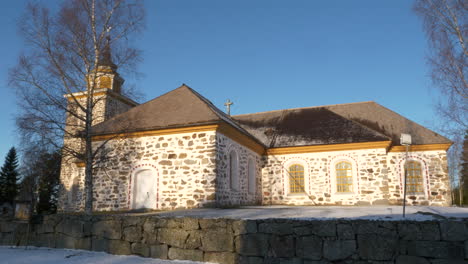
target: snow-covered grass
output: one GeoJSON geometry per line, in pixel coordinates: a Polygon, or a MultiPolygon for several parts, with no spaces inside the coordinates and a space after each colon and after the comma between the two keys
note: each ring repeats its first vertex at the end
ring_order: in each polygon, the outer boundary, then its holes
{"type": "Polygon", "coordinates": [[[79,250],[42,248],[32,247],[24,248],[26,247],[12,247],[0,246],[0,263],[5,264],[125,264],[129,263],[134,264],[200,264],[204,262],[184,261],[176,261],[155,259],[138,257],[139,256],[124,256],[112,255],[102,252],[95,252],[79,250]]]}
{"type": "Polygon", "coordinates": [[[337,219],[358,219],[381,220],[397,221],[398,220],[411,220],[420,221],[450,219],[468,219],[468,208],[452,207],[418,206],[406,206],[406,218],[402,217],[402,206],[248,206],[234,209],[197,209],[147,213],[149,215],[156,215],[164,217],[189,217],[212,218],[256,219],[280,218],[299,219],[316,219],[320,220],[337,219]]]}

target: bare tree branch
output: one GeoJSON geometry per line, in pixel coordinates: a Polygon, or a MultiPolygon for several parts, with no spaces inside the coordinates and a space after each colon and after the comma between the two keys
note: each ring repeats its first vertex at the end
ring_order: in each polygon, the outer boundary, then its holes
{"type": "Polygon", "coordinates": [[[452,184],[455,186],[460,183],[459,167],[461,151],[461,144],[463,144],[463,139],[468,128],[468,82],[467,77],[468,51],[466,45],[468,38],[468,2],[464,0],[416,0],[414,7],[414,11],[421,17],[423,24],[430,46],[430,54],[427,59],[431,70],[431,78],[434,85],[437,88],[441,95],[435,106],[435,108],[440,118],[439,130],[450,137],[455,143],[449,152],[449,172],[451,176],[452,184]]]}
{"type": "MultiPolygon", "coordinates": [[[[85,162],[85,212],[90,213],[92,209],[93,183],[93,170],[98,158],[104,158],[103,150],[110,139],[93,149],[92,134],[92,126],[101,121],[104,117],[97,113],[97,108],[104,103],[104,96],[95,94],[105,88],[98,87],[103,51],[111,45],[117,47],[112,53],[118,67],[132,71],[141,59],[139,51],[131,46],[130,39],[144,27],[144,8],[141,0],[65,0],[58,12],[53,14],[45,7],[37,3],[29,5],[18,26],[28,46],[28,52],[19,59],[18,66],[10,70],[9,75],[10,84],[16,91],[21,112],[17,117],[17,126],[24,144],[38,142],[62,149],[63,163],[75,159],[85,162]]],[[[128,94],[124,86],[123,94],[128,94]]]]}

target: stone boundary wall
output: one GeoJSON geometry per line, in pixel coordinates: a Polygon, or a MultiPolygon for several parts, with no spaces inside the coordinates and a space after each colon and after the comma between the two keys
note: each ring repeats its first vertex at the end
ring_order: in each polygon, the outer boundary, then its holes
{"type": "MultiPolygon", "coordinates": [[[[181,259],[229,264],[236,263],[292,263],[297,264],[330,263],[468,263],[468,220],[460,221],[451,220],[418,222],[414,221],[331,220],[289,220],[285,219],[251,220],[179,218],[163,218],[155,216],[116,215],[109,216],[53,215],[38,219],[30,227],[28,244],[34,246],[81,249],[108,252],[112,254],[130,254],[163,259],[181,259]]],[[[3,220],[0,224],[0,245],[25,245],[28,228],[28,224],[3,220]]]]}

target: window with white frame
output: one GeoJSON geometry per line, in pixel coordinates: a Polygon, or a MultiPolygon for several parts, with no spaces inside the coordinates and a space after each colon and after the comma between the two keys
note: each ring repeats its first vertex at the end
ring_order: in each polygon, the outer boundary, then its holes
{"type": "Polygon", "coordinates": [[[305,183],[304,170],[304,166],[303,166],[299,164],[293,164],[288,167],[289,182],[289,193],[293,194],[304,193],[305,191],[305,183]]]}
{"type": "Polygon", "coordinates": [[[358,167],[357,162],[353,158],[343,155],[339,155],[332,158],[329,164],[329,175],[331,191],[333,194],[340,195],[355,195],[359,193],[359,180],[357,175],[358,167]]]}
{"type": "Polygon", "coordinates": [[[406,177],[406,182],[407,190],[408,194],[424,194],[423,176],[421,162],[412,160],[407,162],[405,168],[407,172],[406,177]]]}
{"type": "Polygon", "coordinates": [[[239,185],[238,166],[238,156],[235,150],[231,150],[229,154],[229,174],[230,188],[233,190],[237,190],[239,189],[239,185]]]}
{"type": "Polygon", "coordinates": [[[353,181],[352,168],[352,164],[349,162],[345,161],[341,161],[341,162],[336,163],[335,167],[336,181],[336,191],[339,193],[346,193],[353,192],[353,181]]]}

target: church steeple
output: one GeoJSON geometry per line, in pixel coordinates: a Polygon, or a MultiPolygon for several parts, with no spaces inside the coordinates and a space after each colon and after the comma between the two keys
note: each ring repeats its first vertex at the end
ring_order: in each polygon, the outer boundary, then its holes
{"type": "Polygon", "coordinates": [[[121,87],[124,82],[124,78],[121,78],[117,71],[117,65],[112,61],[112,57],[110,43],[110,38],[108,35],[106,38],[106,42],[101,52],[99,60],[97,67],[97,74],[96,78],[97,84],[97,88],[106,88],[120,94],[121,92],[121,87]]]}
{"type": "Polygon", "coordinates": [[[110,38],[108,35],[106,38],[106,43],[102,51],[101,50],[100,58],[98,66],[101,67],[108,67],[115,71],[117,69],[117,65],[114,64],[112,60],[111,50],[110,45],[110,38]]]}

